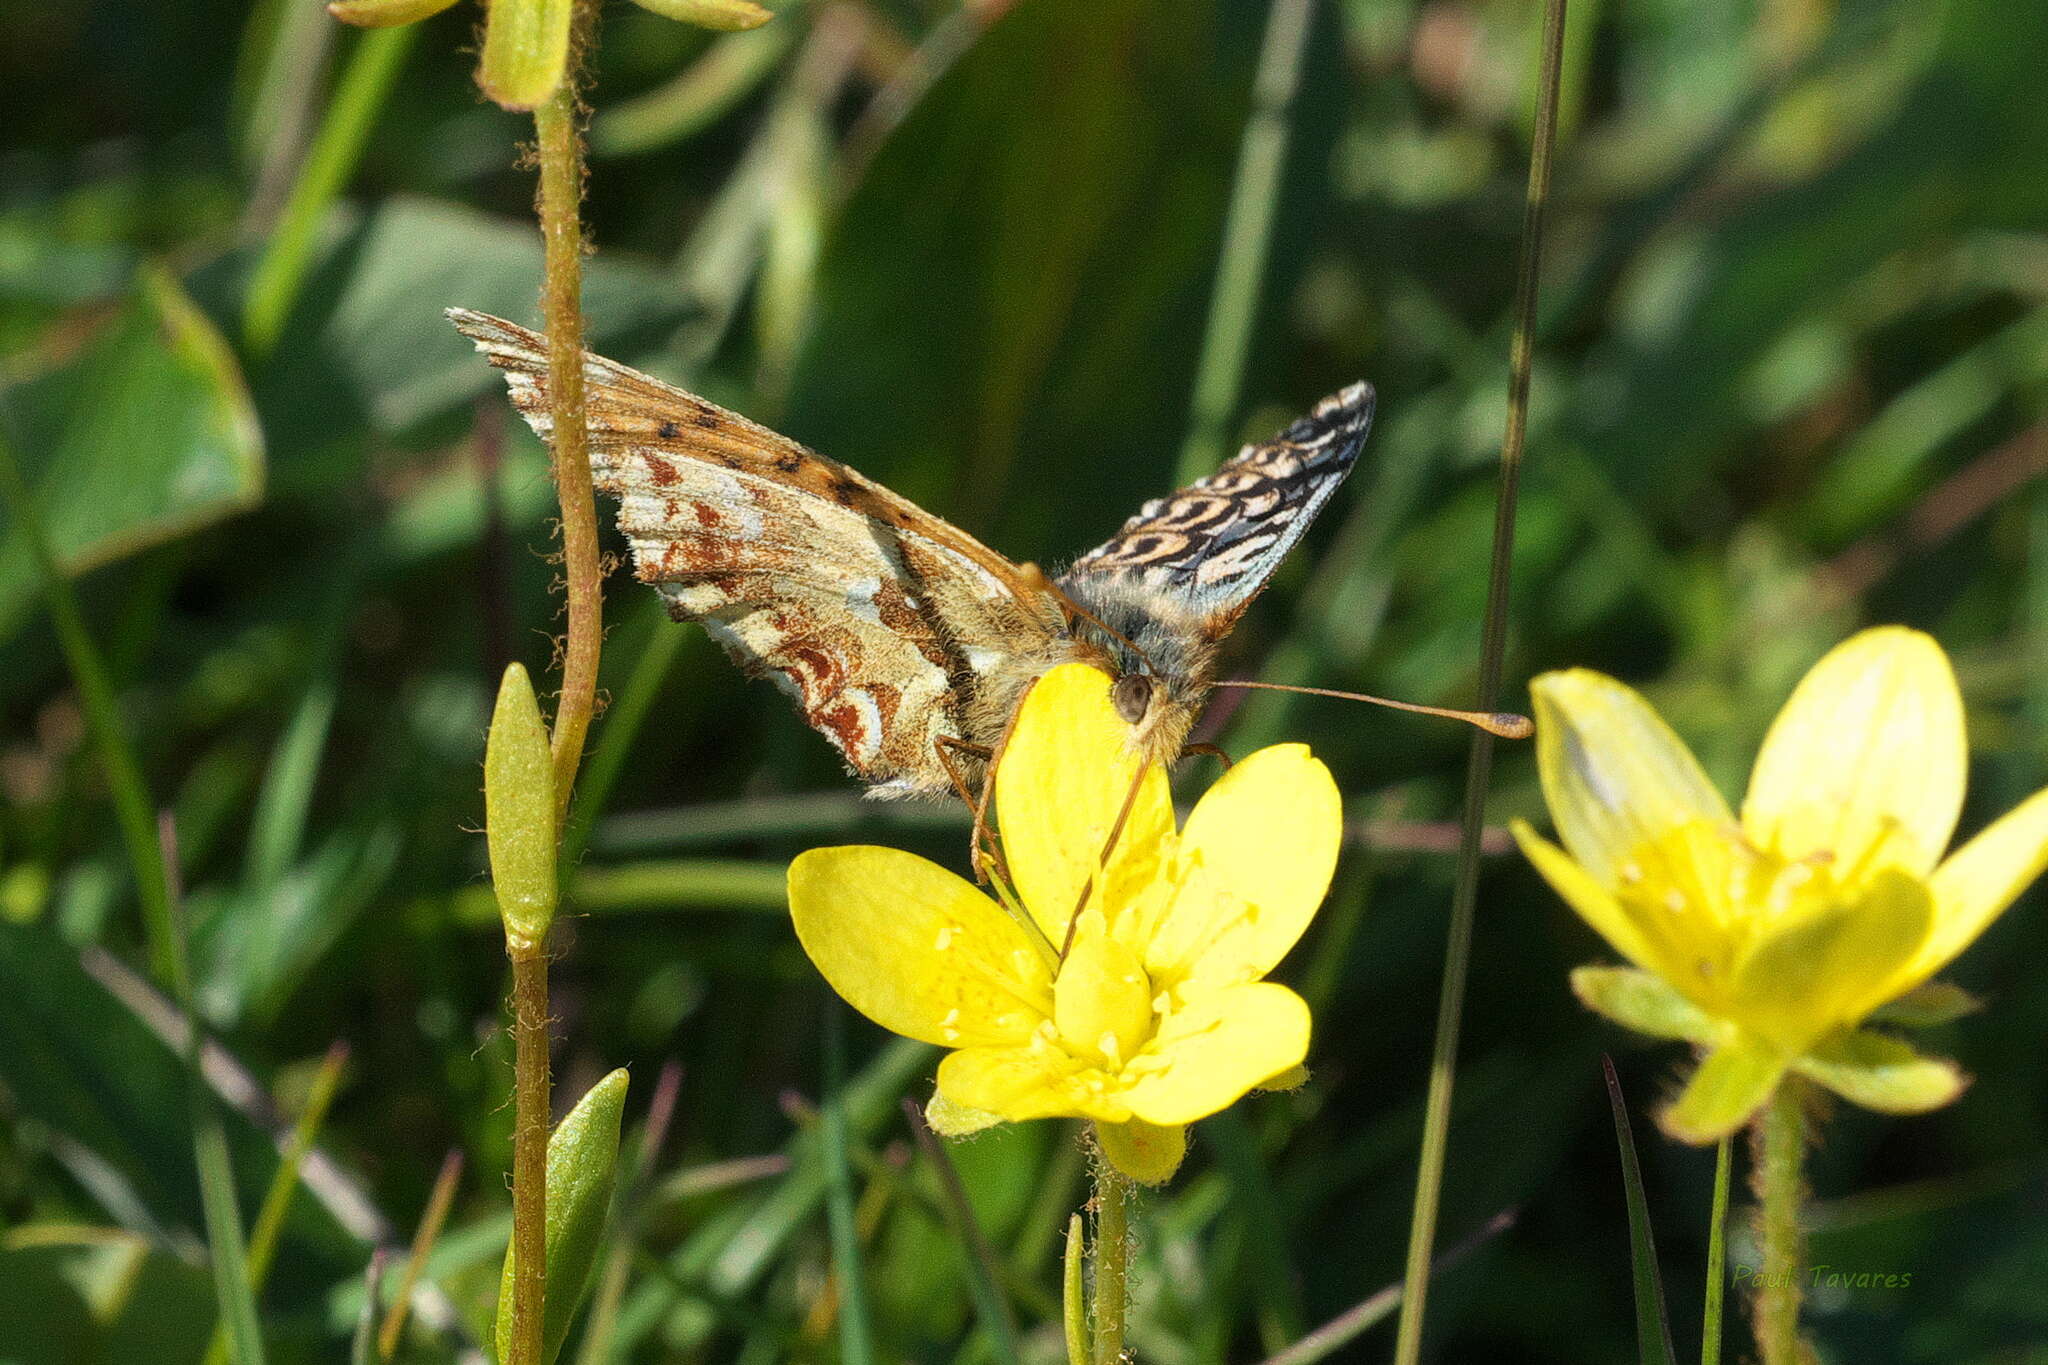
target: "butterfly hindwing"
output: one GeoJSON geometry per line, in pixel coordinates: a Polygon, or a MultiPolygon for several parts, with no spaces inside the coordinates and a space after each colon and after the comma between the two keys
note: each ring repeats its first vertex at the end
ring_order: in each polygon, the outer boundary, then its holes
{"type": "Polygon", "coordinates": [[[1271,440],[1248,445],[1212,474],[1168,496],[1148,502],[1110,540],[1079,558],[1062,579],[1063,584],[1094,576],[1129,579],[1151,591],[1179,599],[1197,618],[1231,623],[1265,583],[1355,463],[1371,426],[1375,399],[1371,386],[1360,382],[1327,399],[1271,440]]]}
{"type": "MultiPolygon", "coordinates": [[[[978,686],[1017,655],[1042,651],[1064,624],[1052,600],[1024,583],[1017,568],[971,538],[852,470],[720,407],[612,361],[585,356],[590,454],[596,485],[619,499],[619,526],[631,545],[637,575],[663,593],[674,617],[700,621],[747,673],[769,677],[794,698],[808,723],[829,738],[863,780],[886,794],[947,790],[933,745],[963,735],[963,714],[978,686]]],[[[506,375],[515,403],[539,435],[550,438],[545,338],[487,315],[451,309],[450,317],[506,375]]]]}

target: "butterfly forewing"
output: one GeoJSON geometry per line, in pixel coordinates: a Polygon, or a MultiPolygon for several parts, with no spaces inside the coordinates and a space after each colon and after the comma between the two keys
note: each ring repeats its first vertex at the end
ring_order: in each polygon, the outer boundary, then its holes
{"type": "MultiPolygon", "coordinates": [[[[769,676],[796,700],[808,723],[829,738],[862,779],[884,793],[942,792],[951,784],[933,746],[943,738],[963,738],[975,691],[1017,657],[1044,652],[1065,626],[1053,599],[1026,584],[1014,564],[860,474],[720,407],[614,362],[586,355],[586,398],[593,474],[598,487],[619,498],[619,527],[630,543],[638,576],[661,590],[676,618],[699,620],[749,674],[769,676]]],[[[450,317],[506,375],[515,403],[539,435],[550,437],[545,338],[487,315],[451,309],[450,317]]]]}
{"type": "Polygon", "coordinates": [[[1259,591],[1354,464],[1370,430],[1375,400],[1371,386],[1360,382],[1327,399],[1271,440],[1249,445],[1216,472],[1168,496],[1148,502],[1109,541],[1079,558],[1061,581],[1068,586],[1092,576],[1126,578],[1181,601],[1196,617],[1228,626],[1259,591]]]}

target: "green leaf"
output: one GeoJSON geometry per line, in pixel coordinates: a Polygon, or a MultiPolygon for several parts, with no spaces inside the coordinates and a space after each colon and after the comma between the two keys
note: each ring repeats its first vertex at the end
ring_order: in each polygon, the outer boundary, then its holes
{"type": "Polygon", "coordinates": [[[1766,1044],[1743,1038],[1709,1052],[1676,1101],[1658,1115],[1659,1125],[1673,1138],[1697,1145],[1714,1142],[1740,1126],[1767,1100],[1786,1068],[1786,1062],[1766,1044]]]}
{"type": "Polygon", "coordinates": [[[1643,1365],[1675,1365],[1675,1351],[1671,1341],[1667,1309],[1648,1211],[1646,1196],[1623,1093],[1611,1058],[1601,1057],[1619,1147],[1630,1236],[1630,1253],[1636,1312],[1639,1358],[1643,1365]]]}
{"type": "Polygon", "coordinates": [[[1711,1045],[1724,1039],[1727,1029],[1654,974],[1634,968],[1585,966],[1574,970],[1570,976],[1572,989],[1584,1006],[1627,1028],[1652,1037],[1711,1045]]]}
{"type": "Polygon", "coordinates": [[[1913,1029],[1926,1029],[1941,1026],[1977,1012],[1982,1008],[1982,1001],[1961,988],[1945,981],[1929,981],[1872,1012],[1868,1021],[1913,1029]]]}
{"type": "MultiPolygon", "coordinates": [[[[15,388],[7,397],[21,424],[23,460],[59,569],[71,577],[253,507],[261,500],[265,479],[263,439],[237,364],[222,338],[167,271],[152,265],[139,272],[132,295],[107,326],[70,363],[15,388]]],[[[36,569],[19,525],[0,531],[0,640],[12,634],[36,592],[36,569]]]]}
{"type": "Polygon", "coordinates": [[[773,12],[747,0],[635,0],[644,8],[668,18],[717,31],[739,31],[758,28],[773,17],[773,12]]]}
{"type": "Polygon", "coordinates": [[[1924,1112],[1946,1105],[1959,1096],[1968,1083],[1968,1076],[1952,1061],[1923,1056],[1903,1040],[1867,1030],[1853,1030],[1834,1035],[1793,1063],[1792,1069],[1858,1105],[1881,1112],[1907,1114],[1924,1112]]]}
{"type": "MultiPolygon", "coordinates": [[[[616,1169],[628,1072],[619,1068],[597,1082],[558,1124],[548,1143],[546,1233],[547,1285],[542,1364],[554,1360],[586,1292],[601,1251],[616,1169]]],[[[509,1245],[501,1272],[496,1344],[500,1359],[507,1358],[510,1342],[512,1286],[515,1272],[514,1251],[509,1245]]]]}
{"type": "Polygon", "coordinates": [[[545,938],[557,905],[555,805],[549,738],[525,667],[513,662],[504,673],[488,737],[485,761],[486,831],[494,888],[508,941],[538,944],[545,938]]]}

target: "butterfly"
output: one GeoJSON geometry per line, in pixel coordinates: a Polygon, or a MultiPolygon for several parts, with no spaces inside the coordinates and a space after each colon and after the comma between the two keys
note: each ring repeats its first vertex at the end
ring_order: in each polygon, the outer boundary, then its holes
{"type": "MultiPolygon", "coordinates": [[[[1351,469],[1372,425],[1375,392],[1364,382],[1343,389],[1270,440],[1248,445],[1212,475],[1141,507],[1108,542],[1084,554],[1056,578],[1008,559],[860,473],[723,408],[623,365],[584,355],[589,448],[596,487],[614,496],[638,577],[662,593],[673,618],[700,622],[747,675],[774,679],[877,797],[962,795],[1000,743],[1029,685],[1060,662],[1088,661],[1113,677],[1112,699],[1137,751],[1151,762],[1177,759],[1214,682],[1220,645],[1351,469]]],[[[546,338],[488,314],[455,308],[447,316],[506,377],[514,404],[543,441],[551,437],[546,338]]]]}

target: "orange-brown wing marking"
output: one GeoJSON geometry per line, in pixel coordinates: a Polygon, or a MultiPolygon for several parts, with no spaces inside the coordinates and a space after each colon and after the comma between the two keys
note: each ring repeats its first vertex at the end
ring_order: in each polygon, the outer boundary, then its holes
{"type": "MultiPolygon", "coordinates": [[[[585,355],[592,469],[598,486],[619,498],[619,526],[631,544],[638,576],[663,592],[675,617],[700,621],[745,671],[777,681],[862,778],[886,794],[946,792],[951,786],[933,748],[940,736],[962,738],[963,706],[985,675],[1019,652],[1039,649],[1065,626],[1051,595],[1027,587],[1016,567],[975,540],[848,468],[722,408],[612,361],[585,355]]],[[[450,317],[506,375],[515,404],[544,440],[551,434],[545,338],[487,315],[451,309],[450,317]]]]}

